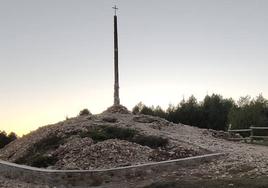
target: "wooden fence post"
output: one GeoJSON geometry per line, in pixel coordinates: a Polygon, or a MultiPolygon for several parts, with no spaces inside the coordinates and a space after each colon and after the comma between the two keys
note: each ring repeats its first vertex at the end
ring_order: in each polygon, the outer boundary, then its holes
{"type": "Polygon", "coordinates": [[[250,143],[253,143],[254,136],[253,138],[254,135],[253,134],[253,128],[252,127],[254,126],[250,126],[251,131],[250,134],[250,143]]]}

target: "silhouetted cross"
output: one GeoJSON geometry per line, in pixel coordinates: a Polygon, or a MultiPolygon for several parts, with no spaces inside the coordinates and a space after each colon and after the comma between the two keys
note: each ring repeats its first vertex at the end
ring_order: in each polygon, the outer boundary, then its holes
{"type": "Polygon", "coordinates": [[[111,7],[114,9],[115,13],[116,16],[116,11],[119,9],[115,6],[117,5],[113,6],[115,7],[111,7]]]}

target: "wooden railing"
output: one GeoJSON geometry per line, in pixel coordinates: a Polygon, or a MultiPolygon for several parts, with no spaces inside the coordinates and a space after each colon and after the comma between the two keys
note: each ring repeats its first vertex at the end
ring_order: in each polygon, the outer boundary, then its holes
{"type": "Polygon", "coordinates": [[[254,139],[267,139],[268,141],[268,136],[266,136],[254,135],[254,130],[267,130],[267,134],[268,132],[268,127],[256,127],[252,126],[248,129],[232,129],[228,130],[228,132],[233,133],[243,133],[248,132],[250,136],[249,137],[237,138],[231,139],[234,140],[246,140],[244,141],[250,140],[252,143],[254,139]]]}

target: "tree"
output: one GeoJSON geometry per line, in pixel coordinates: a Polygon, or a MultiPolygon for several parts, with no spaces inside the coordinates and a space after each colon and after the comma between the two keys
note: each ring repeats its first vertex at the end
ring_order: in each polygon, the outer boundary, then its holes
{"type": "Polygon", "coordinates": [[[8,145],[8,139],[7,135],[5,131],[1,131],[0,134],[0,148],[3,148],[7,143],[8,145]]]}
{"type": "Polygon", "coordinates": [[[154,113],[154,107],[153,106],[151,107],[147,107],[145,104],[142,109],[140,111],[141,114],[152,115],[153,117],[154,113]]]}
{"type": "Polygon", "coordinates": [[[201,107],[203,112],[204,118],[203,125],[201,126],[208,128],[218,130],[227,130],[228,128],[228,115],[230,111],[234,105],[234,101],[231,99],[223,99],[221,95],[213,94],[210,96],[206,96],[203,103],[201,107]]]}
{"type": "Polygon", "coordinates": [[[180,122],[177,122],[176,116],[176,112],[174,111],[176,111],[176,107],[174,105],[170,104],[169,105],[169,106],[166,111],[166,119],[171,122],[178,123],[180,122]]]}
{"type": "Polygon", "coordinates": [[[231,111],[229,115],[229,119],[232,126],[231,128],[234,129],[241,129],[248,128],[251,126],[267,126],[268,116],[268,103],[266,99],[260,94],[260,95],[255,98],[256,99],[252,99],[248,96],[244,97],[241,97],[238,101],[238,106],[234,107],[231,111]]]}
{"type": "Polygon", "coordinates": [[[154,116],[157,116],[162,118],[166,118],[166,113],[159,105],[155,107],[157,108],[154,109],[154,116]]]}
{"type": "Polygon", "coordinates": [[[2,148],[6,145],[13,141],[13,140],[17,139],[17,135],[16,134],[12,132],[8,135],[7,134],[5,131],[0,131],[0,148],[2,148]]]}
{"type": "Polygon", "coordinates": [[[169,121],[176,123],[182,123],[202,128],[206,128],[218,130],[227,130],[230,123],[232,129],[239,129],[248,128],[252,125],[259,126],[268,126],[268,102],[261,94],[253,99],[249,96],[242,97],[236,102],[231,98],[227,99],[217,94],[212,94],[211,96],[207,95],[202,102],[198,102],[194,96],[190,96],[188,100],[182,100],[176,107],[171,103],[165,112],[160,106],[155,107],[148,107],[141,102],[133,108],[133,113],[136,112],[143,114],[158,116],[166,119],[169,121]]]}
{"type": "Polygon", "coordinates": [[[134,114],[139,114],[144,106],[145,105],[141,102],[140,102],[135,106],[133,107],[132,112],[134,114]]]}
{"type": "Polygon", "coordinates": [[[191,95],[187,101],[186,101],[183,99],[178,106],[175,112],[177,121],[182,123],[194,126],[200,127],[201,116],[202,112],[200,111],[200,107],[198,103],[196,98],[192,95],[192,97],[191,95]]]}

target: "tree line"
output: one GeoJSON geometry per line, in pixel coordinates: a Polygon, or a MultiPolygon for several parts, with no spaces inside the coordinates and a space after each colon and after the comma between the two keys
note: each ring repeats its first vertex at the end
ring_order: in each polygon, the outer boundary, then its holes
{"type": "Polygon", "coordinates": [[[251,96],[240,97],[238,101],[236,101],[231,98],[224,98],[218,94],[214,94],[210,95],[206,95],[203,101],[198,101],[192,94],[187,100],[183,99],[179,104],[175,105],[170,104],[168,108],[164,110],[159,106],[147,106],[141,102],[134,107],[132,111],[135,114],[143,114],[161,117],[175,123],[181,123],[201,128],[205,128],[217,130],[239,129],[249,128],[251,125],[258,126],[268,126],[268,101],[261,94],[254,98],[249,97],[251,96]]]}
{"type": "Polygon", "coordinates": [[[8,134],[4,131],[0,131],[0,149],[4,147],[4,146],[8,144],[14,140],[17,139],[17,135],[13,132],[12,132],[8,134]]]}

